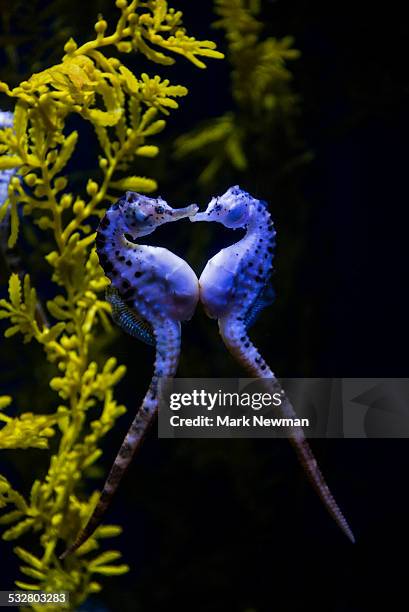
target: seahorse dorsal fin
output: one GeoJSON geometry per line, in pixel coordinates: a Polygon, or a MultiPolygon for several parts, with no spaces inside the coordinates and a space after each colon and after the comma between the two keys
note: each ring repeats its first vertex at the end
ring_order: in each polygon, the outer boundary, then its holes
{"type": "Polygon", "coordinates": [[[128,334],[151,346],[155,346],[155,338],[150,324],[142,318],[124,302],[119,292],[111,285],[106,290],[105,298],[111,304],[112,312],[112,318],[119,327],[128,334]]]}
{"type": "Polygon", "coordinates": [[[271,281],[267,281],[246,314],[245,319],[245,325],[247,330],[254,324],[262,310],[273,303],[275,299],[275,292],[273,287],[271,281]]]}

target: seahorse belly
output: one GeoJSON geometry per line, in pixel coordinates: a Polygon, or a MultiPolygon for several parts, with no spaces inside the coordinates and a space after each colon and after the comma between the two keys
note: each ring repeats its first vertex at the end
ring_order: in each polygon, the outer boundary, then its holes
{"type": "Polygon", "coordinates": [[[154,258],[156,265],[160,267],[160,274],[163,279],[163,286],[164,290],[163,298],[169,317],[177,321],[187,320],[191,318],[196,307],[199,297],[199,287],[196,275],[187,263],[182,259],[173,253],[160,247],[154,247],[154,258]]]}
{"type": "Polygon", "coordinates": [[[211,259],[208,262],[200,277],[199,282],[201,300],[208,316],[212,318],[219,318],[225,314],[228,309],[232,298],[235,294],[237,285],[237,273],[239,265],[239,257],[235,255],[234,248],[230,247],[222,250],[211,259]]]}

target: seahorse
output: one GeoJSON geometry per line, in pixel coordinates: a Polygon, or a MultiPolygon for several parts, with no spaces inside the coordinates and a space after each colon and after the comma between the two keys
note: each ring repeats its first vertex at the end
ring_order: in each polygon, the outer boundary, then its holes
{"type": "MultiPolygon", "coordinates": [[[[189,219],[193,222],[201,221],[218,222],[231,229],[245,228],[246,232],[244,237],[236,243],[222,250],[209,260],[199,279],[200,299],[208,316],[218,320],[219,331],[228,350],[252,376],[262,379],[272,393],[280,393],[282,398],[280,410],[284,418],[296,418],[295,411],[276,377],[248,336],[248,328],[254,321],[260,310],[273,301],[273,293],[270,280],[276,233],[266,202],[255,198],[237,186],[232,186],[223,196],[212,198],[205,212],[198,213],[189,219]]],[[[328,487],[315,459],[301,427],[292,427],[288,434],[303,466],[315,489],[333,518],[350,540],[354,542],[354,536],[346,520],[328,487]]]]}
{"type": "MultiPolygon", "coordinates": [[[[10,233],[10,209],[9,207],[0,223],[0,248],[8,262],[11,258],[12,264],[14,264],[13,258],[9,257],[6,258],[6,253],[10,256],[10,250],[7,246],[7,240],[10,233]]],[[[10,181],[16,171],[15,169],[4,169],[0,171],[0,206],[4,204],[8,197],[8,190],[10,181]]],[[[8,111],[0,111],[0,130],[7,128],[13,128],[14,120],[14,116],[12,112],[8,111]]]]}
{"type": "MultiPolygon", "coordinates": [[[[7,245],[10,234],[11,213],[10,206],[8,206],[0,223],[0,253],[4,259],[6,266],[10,271],[19,275],[21,280],[26,273],[19,250],[17,245],[11,248],[7,245]]],[[[16,173],[16,168],[11,169],[2,169],[0,172],[0,208],[4,205],[8,197],[8,192],[9,184],[12,178],[16,173]]],[[[37,296],[35,311],[36,320],[40,327],[49,327],[49,323],[43,305],[37,296]]],[[[13,112],[0,110],[0,130],[14,127],[14,116],[13,112]]]]}
{"type": "Polygon", "coordinates": [[[126,332],[156,346],[156,353],[153,376],[147,392],[124,440],[105,483],[99,500],[89,520],[72,545],[61,555],[61,559],[72,553],[90,537],[100,523],[124,474],[130,463],[157,411],[158,405],[158,385],[160,377],[174,377],[179,360],[181,337],[181,321],[191,319],[199,298],[198,280],[196,275],[186,262],[165,248],[133,243],[126,238],[127,234],[133,240],[151,233],[162,224],[187,217],[196,213],[199,208],[195,205],[173,210],[162,198],[152,198],[130,191],[108,209],[97,230],[96,244],[100,263],[112,283],[106,295],[112,306],[114,319],[126,332]]]}

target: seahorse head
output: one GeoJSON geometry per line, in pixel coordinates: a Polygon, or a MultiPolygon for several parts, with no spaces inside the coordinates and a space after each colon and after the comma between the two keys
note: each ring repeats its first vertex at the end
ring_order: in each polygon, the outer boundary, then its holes
{"type": "Polygon", "coordinates": [[[125,195],[115,204],[110,209],[120,214],[124,233],[127,233],[134,238],[151,234],[159,225],[194,215],[199,208],[195,205],[191,205],[184,208],[174,209],[165,202],[161,197],[155,198],[151,198],[135,192],[127,191],[125,195]]]}
{"type": "Polygon", "coordinates": [[[233,229],[246,227],[252,218],[256,210],[257,205],[260,205],[260,201],[255,199],[247,192],[241,189],[237,185],[229,188],[222,196],[212,198],[205,212],[199,213],[189,219],[193,222],[200,221],[218,222],[229,228],[233,229]]]}

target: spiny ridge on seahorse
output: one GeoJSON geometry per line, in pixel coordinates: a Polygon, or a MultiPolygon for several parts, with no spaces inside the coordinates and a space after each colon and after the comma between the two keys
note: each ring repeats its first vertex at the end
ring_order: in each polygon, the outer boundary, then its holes
{"type": "MultiPolygon", "coordinates": [[[[269,284],[272,267],[276,232],[265,202],[255,198],[235,185],[223,195],[212,199],[205,212],[197,213],[190,221],[216,221],[231,229],[243,228],[247,231],[244,237],[236,243],[222,250],[209,260],[199,279],[200,298],[208,315],[218,320],[220,333],[227,348],[242,366],[253,376],[262,379],[262,383],[273,393],[280,393],[283,399],[279,409],[284,418],[296,419],[296,414],[277,379],[248,336],[247,330],[263,307],[272,302],[274,296],[269,284]]],[[[354,536],[346,520],[328,487],[315,459],[301,427],[292,427],[289,432],[289,437],[311,482],[331,515],[350,540],[354,542],[354,536]]]]}
{"type": "Polygon", "coordinates": [[[125,196],[109,208],[99,224],[96,241],[99,260],[112,284],[108,292],[108,298],[112,306],[114,319],[127,333],[155,344],[156,352],[153,376],[148,390],[123,442],[105,483],[98,503],[86,525],[72,545],[60,556],[61,560],[76,550],[89,538],[98,526],[109,505],[122,477],[129,465],[157,411],[158,405],[158,383],[160,377],[173,377],[176,372],[180,355],[181,321],[190,319],[195,309],[199,296],[198,281],[194,272],[186,262],[165,248],[137,244],[128,240],[124,234],[130,235],[133,240],[152,233],[159,225],[194,215],[198,208],[194,205],[179,209],[173,209],[161,198],[151,198],[132,192],[127,192],[125,196]]]}

